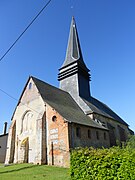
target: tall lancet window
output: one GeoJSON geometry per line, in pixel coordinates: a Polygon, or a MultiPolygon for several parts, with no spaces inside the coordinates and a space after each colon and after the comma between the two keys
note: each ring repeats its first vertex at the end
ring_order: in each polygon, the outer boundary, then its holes
{"type": "Polygon", "coordinates": [[[31,118],[32,120],[33,115],[31,111],[26,111],[22,117],[21,129],[21,133],[25,132],[32,129],[32,123],[31,118]]]}

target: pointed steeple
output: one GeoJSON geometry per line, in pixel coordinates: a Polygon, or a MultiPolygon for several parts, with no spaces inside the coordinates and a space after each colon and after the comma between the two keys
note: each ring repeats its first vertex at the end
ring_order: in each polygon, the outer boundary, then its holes
{"type": "Polygon", "coordinates": [[[64,62],[61,68],[62,68],[68,65],[77,61],[79,61],[85,66],[86,66],[83,60],[81,49],[79,39],[76,25],[74,17],[72,17],[72,19],[70,27],[70,31],[69,36],[67,49],[66,53],[66,57],[64,62]]]}
{"type": "Polygon", "coordinates": [[[72,18],[69,36],[67,49],[66,53],[66,57],[64,62],[62,66],[59,70],[58,79],[60,82],[60,88],[70,93],[74,98],[75,99],[79,96],[80,96],[86,99],[90,97],[90,93],[89,82],[90,79],[89,70],[86,66],[83,60],[80,44],[78,35],[75,20],[73,16],[72,18]]]}

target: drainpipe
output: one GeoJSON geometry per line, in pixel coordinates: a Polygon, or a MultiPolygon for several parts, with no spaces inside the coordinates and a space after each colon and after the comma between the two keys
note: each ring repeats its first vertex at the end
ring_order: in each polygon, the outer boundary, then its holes
{"type": "Polygon", "coordinates": [[[7,130],[7,122],[5,122],[4,125],[4,134],[6,134],[7,130]]]}
{"type": "Polygon", "coordinates": [[[54,165],[54,153],[53,150],[54,152],[53,147],[53,142],[51,142],[51,146],[52,156],[52,165],[54,165]]]}

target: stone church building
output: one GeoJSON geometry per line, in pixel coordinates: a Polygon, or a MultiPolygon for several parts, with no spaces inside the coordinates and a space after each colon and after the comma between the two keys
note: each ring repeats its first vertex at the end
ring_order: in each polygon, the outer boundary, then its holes
{"type": "Polygon", "coordinates": [[[99,147],[109,147],[115,145],[117,141],[121,142],[126,140],[129,132],[128,124],[123,120],[106,105],[95,98],[91,96],[89,83],[90,79],[89,69],[85,65],[82,54],[75,22],[74,18],[72,18],[68,43],[65,61],[59,71],[58,78],[61,87],[57,88],[43,81],[31,76],[27,82],[12,117],[12,122],[9,131],[6,156],[5,163],[22,163],[47,164],[68,167],[70,159],[70,150],[77,147],[84,147],[88,146],[99,147]]]}

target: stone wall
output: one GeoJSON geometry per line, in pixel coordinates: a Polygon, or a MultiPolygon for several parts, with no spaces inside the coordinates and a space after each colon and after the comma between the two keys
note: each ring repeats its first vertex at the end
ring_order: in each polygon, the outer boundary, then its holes
{"type": "Polygon", "coordinates": [[[69,156],[68,133],[68,124],[59,113],[57,113],[54,109],[44,102],[35,85],[31,78],[27,85],[17,106],[12,119],[12,123],[9,131],[10,137],[9,135],[8,141],[6,163],[10,163],[12,158],[12,163],[23,163],[25,162],[37,164],[47,164],[67,167],[69,164],[69,160],[70,154],[69,156]],[[14,129],[15,126],[15,131],[14,129]],[[14,151],[13,149],[14,146],[14,151]]]}
{"type": "Polygon", "coordinates": [[[90,127],[77,124],[72,124],[74,123],[70,124],[69,125],[69,132],[70,146],[71,150],[72,148],[81,147],[91,147],[89,146],[98,147],[109,147],[110,145],[108,131],[90,127]]]}
{"type": "Polygon", "coordinates": [[[11,124],[11,126],[9,130],[9,138],[7,147],[8,149],[6,160],[6,163],[10,163],[11,156],[12,152],[12,143],[14,140],[15,147],[13,159],[14,164],[15,163],[20,163],[27,162],[31,163],[40,164],[42,163],[42,121],[44,114],[45,108],[44,103],[32,79],[30,79],[30,81],[27,85],[17,106],[12,119],[12,124],[15,120],[16,124],[16,131],[14,139],[12,136],[13,132],[13,128],[11,124]]]}
{"type": "Polygon", "coordinates": [[[11,123],[8,133],[7,145],[6,156],[5,160],[5,164],[12,163],[13,163],[14,159],[14,155],[15,143],[16,127],[16,122],[14,119],[11,123]]]}
{"type": "Polygon", "coordinates": [[[124,131],[125,137],[123,138],[127,139],[128,137],[129,132],[128,128],[129,127],[125,125],[118,122],[117,121],[110,118],[105,117],[98,114],[93,114],[93,119],[97,120],[101,120],[99,121],[105,125],[103,126],[110,128],[108,129],[113,129],[114,135],[111,135],[112,140],[114,139],[116,142],[117,144],[117,141],[121,141],[122,140],[120,136],[120,132],[119,127],[121,127],[124,131]]]}

